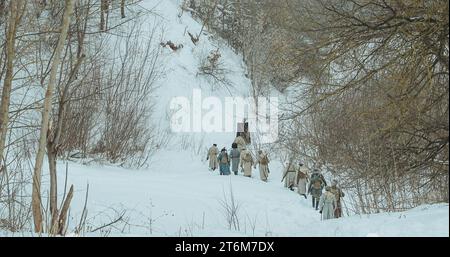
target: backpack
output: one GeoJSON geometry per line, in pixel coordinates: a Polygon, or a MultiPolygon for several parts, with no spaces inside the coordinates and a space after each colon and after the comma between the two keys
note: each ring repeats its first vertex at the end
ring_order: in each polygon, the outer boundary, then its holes
{"type": "Polygon", "coordinates": [[[244,155],[243,160],[246,162],[252,162],[252,157],[250,153],[251,152],[246,152],[244,155]]]}
{"type": "Polygon", "coordinates": [[[299,183],[300,179],[304,179],[307,178],[307,175],[301,171],[298,171],[297,181],[297,185],[299,183]]]}
{"type": "Polygon", "coordinates": [[[221,163],[226,164],[228,163],[228,154],[224,153],[226,154],[223,154],[221,159],[221,163]]]}
{"type": "Polygon", "coordinates": [[[334,201],[332,201],[336,199],[335,198],[334,194],[330,192],[326,192],[324,195],[324,202],[327,203],[332,203],[333,205],[333,209],[337,206],[334,206],[334,201]]]}
{"type": "Polygon", "coordinates": [[[307,176],[304,172],[300,171],[298,171],[298,176],[300,179],[304,179],[308,177],[307,176]]]}
{"type": "Polygon", "coordinates": [[[335,188],[332,187],[330,192],[334,195],[337,202],[341,201],[340,200],[341,193],[340,190],[341,189],[335,188]]]}
{"type": "Polygon", "coordinates": [[[267,154],[266,156],[265,154],[261,160],[260,159],[260,164],[265,165],[267,165],[269,162],[267,154]]]}
{"type": "Polygon", "coordinates": [[[312,187],[315,189],[320,189],[321,191],[322,187],[322,179],[320,174],[313,174],[311,178],[312,187]]]}

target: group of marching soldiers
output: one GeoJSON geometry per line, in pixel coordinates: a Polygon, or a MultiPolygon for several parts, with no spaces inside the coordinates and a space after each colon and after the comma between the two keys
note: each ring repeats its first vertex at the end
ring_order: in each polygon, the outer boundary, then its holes
{"type": "MultiPolygon", "coordinates": [[[[342,209],[341,198],[346,196],[339,187],[337,180],[333,180],[330,187],[319,169],[313,169],[311,176],[309,171],[302,162],[296,164],[292,159],[287,163],[283,174],[284,186],[292,191],[297,187],[297,192],[306,199],[309,194],[311,195],[312,203],[313,208],[319,211],[323,219],[341,218],[342,214],[342,209]]],[[[209,162],[209,167],[212,172],[219,169],[220,175],[231,175],[232,171],[236,176],[241,171],[245,177],[252,177],[252,166],[255,170],[258,164],[259,166],[260,179],[267,183],[270,171],[269,166],[270,161],[266,152],[260,149],[255,159],[247,146],[251,143],[250,134],[248,131],[248,123],[243,123],[242,132],[238,132],[229,152],[225,147],[219,151],[216,143],[208,149],[207,158],[209,162]]]]}
{"type": "Polygon", "coordinates": [[[258,151],[258,155],[254,158],[251,152],[247,148],[249,141],[244,132],[238,134],[234,142],[233,142],[231,150],[229,151],[224,147],[220,152],[216,144],[209,148],[207,156],[207,160],[209,160],[209,168],[213,171],[219,169],[220,175],[231,175],[231,171],[237,176],[240,168],[241,173],[246,177],[252,177],[252,166],[255,170],[259,164],[260,177],[262,181],[267,182],[270,173],[269,166],[270,161],[267,153],[261,150],[258,151]]]}
{"type": "Polygon", "coordinates": [[[321,213],[323,220],[342,217],[342,199],[345,195],[340,187],[338,187],[338,181],[333,179],[330,186],[329,186],[319,169],[313,169],[311,176],[308,170],[301,161],[297,166],[292,160],[287,163],[286,168],[283,174],[284,186],[294,192],[294,187],[297,187],[297,192],[307,200],[307,194],[311,194],[312,203],[312,207],[321,213]],[[326,192],[323,192],[324,188],[326,192]]]}

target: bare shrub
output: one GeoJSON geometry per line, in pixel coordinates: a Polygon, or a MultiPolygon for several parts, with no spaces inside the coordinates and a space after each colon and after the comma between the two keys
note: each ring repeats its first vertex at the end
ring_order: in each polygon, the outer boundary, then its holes
{"type": "Polygon", "coordinates": [[[102,111],[102,121],[99,139],[91,153],[103,155],[108,161],[126,166],[141,167],[145,164],[149,156],[152,141],[156,135],[152,131],[150,119],[153,107],[150,98],[151,94],[155,88],[155,83],[161,74],[161,67],[159,61],[159,52],[154,43],[156,28],[152,32],[147,40],[141,41],[140,27],[134,27],[125,39],[118,39],[117,45],[126,45],[125,49],[121,52],[119,63],[114,63],[118,60],[113,60],[109,69],[102,79],[103,83],[110,86],[102,95],[103,106],[102,111]]]}
{"type": "MultiPolygon", "coordinates": [[[[28,172],[30,168],[28,165],[30,160],[28,157],[21,152],[14,151],[14,157],[12,162],[6,163],[3,167],[3,171],[0,175],[0,229],[7,230],[13,232],[18,232],[28,227],[32,215],[31,206],[27,203],[30,201],[31,197],[29,193],[28,186],[32,180],[31,173],[28,172]]],[[[7,154],[13,154],[12,148],[8,148],[7,154]]]]}
{"type": "Polygon", "coordinates": [[[186,151],[190,151],[193,155],[197,156],[205,152],[204,137],[203,135],[199,138],[194,135],[186,134],[181,136],[179,140],[179,144],[180,150],[186,151]]]}
{"type": "Polygon", "coordinates": [[[233,84],[227,77],[230,72],[225,66],[221,58],[221,55],[219,49],[217,49],[210,52],[209,55],[205,56],[204,55],[200,56],[199,67],[199,71],[196,76],[202,76],[206,78],[210,83],[213,87],[212,90],[217,90],[215,89],[221,88],[226,89],[232,96],[230,89],[234,87],[233,84]]]}
{"type": "Polygon", "coordinates": [[[231,183],[230,184],[230,189],[228,197],[227,196],[224,190],[223,194],[223,198],[219,202],[222,207],[222,211],[224,216],[226,219],[228,227],[228,229],[232,230],[233,229],[237,231],[240,231],[240,221],[239,216],[240,204],[235,198],[233,190],[231,183]]]}

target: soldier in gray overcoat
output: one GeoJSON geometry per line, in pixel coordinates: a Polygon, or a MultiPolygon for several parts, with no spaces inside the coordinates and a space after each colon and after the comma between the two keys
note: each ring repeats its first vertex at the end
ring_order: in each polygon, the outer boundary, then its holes
{"type": "Polygon", "coordinates": [[[229,156],[232,162],[232,166],[231,169],[235,175],[238,175],[239,166],[240,162],[240,154],[241,154],[236,143],[233,143],[232,145],[232,149],[229,154],[229,156]]]}
{"type": "Polygon", "coordinates": [[[331,187],[326,185],[325,189],[325,193],[321,196],[319,204],[320,210],[320,212],[322,215],[323,220],[331,219],[335,218],[335,212],[337,204],[336,201],[335,195],[331,192],[331,187]]]}

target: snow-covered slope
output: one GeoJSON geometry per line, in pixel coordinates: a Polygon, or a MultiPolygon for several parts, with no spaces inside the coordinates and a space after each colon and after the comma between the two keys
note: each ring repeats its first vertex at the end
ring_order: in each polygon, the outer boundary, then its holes
{"type": "MultiPolygon", "coordinates": [[[[149,168],[145,170],[128,170],[95,164],[85,165],[69,162],[68,184],[74,184],[75,194],[72,203],[69,224],[69,233],[79,224],[87,187],[89,183],[86,230],[93,230],[122,216],[121,220],[111,226],[83,235],[90,236],[108,235],[113,236],[449,236],[449,208],[447,204],[420,207],[403,213],[387,213],[375,215],[346,217],[336,220],[322,221],[319,213],[310,207],[312,201],[284,188],[281,182],[282,164],[274,159],[272,163],[269,183],[259,181],[259,175],[254,169],[253,178],[246,178],[242,176],[221,176],[208,170],[205,158],[207,146],[216,143],[221,147],[231,146],[235,133],[189,133],[185,134],[172,134],[171,143],[152,157],[149,168]],[[231,200],[231,194],[238,206],[237,215],[239,227],[230,229],[222,202],[231,200]],[[179,145],[188,144],[184,149],[179,145]]],[[[173,97],[184,96],[191,99],[194,88],[202,89],[203,97],[212,96],[223,97],[231,95],[244,97],[248,96],[250,82],[245,76],[245,67],[238,55],[219,41],[203,34],[197,47],[192,43],[186,31],[197,34],[202,27],[185,12],[180,18],[180,1],[144,0],[141,4],[143,8],[153,10],[159,18],[149,17],[143,27],[159,24],[164,28],[163,41],[169,40],[184,47],[175,53],[168,48],[161,48],[166,68],[166,75],[160,82],[153,99],[157,104],[153,121],[167,129],[169,124],[167,117],[169,103],[173,97]],[[217,87],[197,74],[199,61],[218,47],[221,53],[224,66],[229,70],[228,79],[235,85],[230,91],[217,87]]],[[[63,191],[65,164],[61,162],[58,166],[60,199],[63,191]]],[[[18,233],[0,232],[0,235],[11,236],[30,235],[25,232],[18,233]]],[[[45,176],[42,183],[48,183],[49,177],[45,176]]]]}
{"type": "MultiPolygon", "coordinates": [[[[161,1],[145,0],[140,4],[146,9],[156,13],[160,19],[150,18],[146,20],[149,30],[152,25],[158,25],[163,31],[161,42],[171,41],[176,45],[183,45],[183,48],[175,52],[168,47],[162,49],[162,57],[166,71],[165,77],[160,82],[154,95],[156,104],[153,120],[158,125],[167,128],[169,124],[170,102],[176,97],[186,97],[192,105],[194,90],[200,90],[202,99],[212,96],[219,98],[224,103],[225,97],[249,97],[250,80],[245,77],[246,69],[241,57],[237,55],[219,39],[212,40],[213,36],[204,29],[197,46],[193,44],[188,34],[198,35],[202,29],[202,25],[197,22],[186,12],[182,13],[180,6],[182,1],[178,0],[161,1]],[[227,85],[222,85],[216,82],[214,78],[198,74],[201,62],[206,59],[211,51],[219,50],[221,56],[219,60],[221,67],[226,75],[227,85]]],[[[220,147],[230,147],[236,133],[224,133],[220,132],[208,133],[197,133],[188,133],[172,134],[173,139],[170,145],[175,150],[179,150],[181,141],[192,143],[191,150],[204,150],[216,142],[220,147]]],[[[203,108],[203,114],[209,111],[203,108]]],[[[191,111],[194,111],[193,105],[191,111]]]]}

